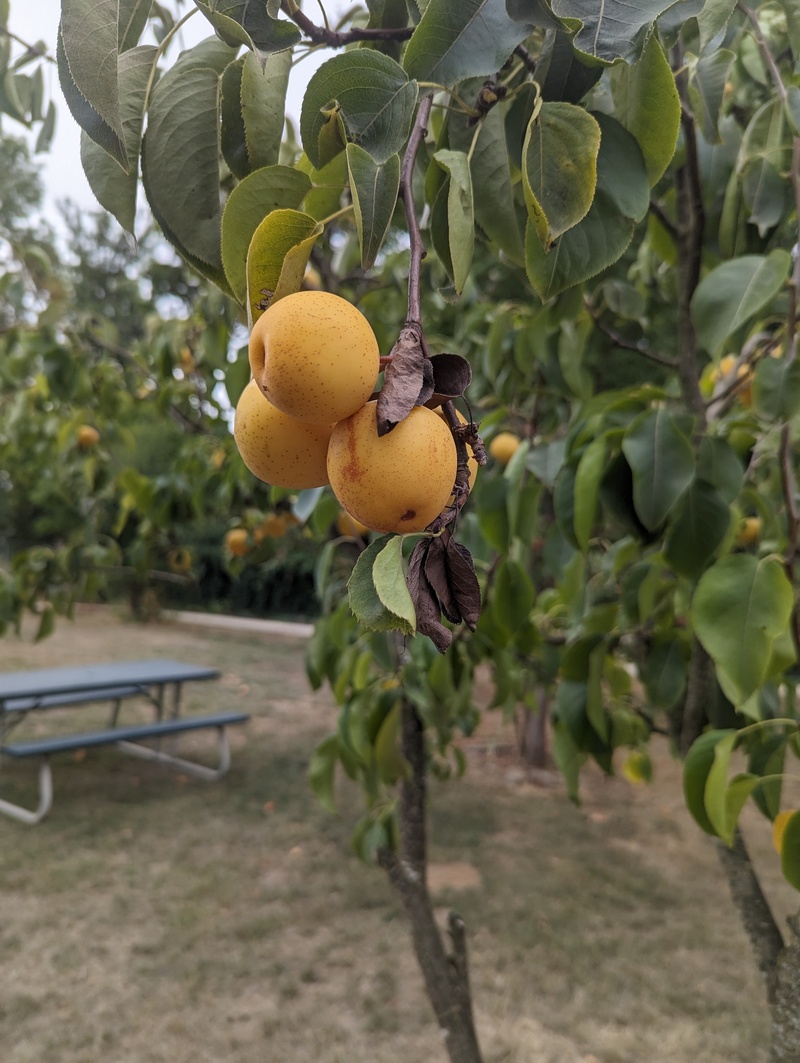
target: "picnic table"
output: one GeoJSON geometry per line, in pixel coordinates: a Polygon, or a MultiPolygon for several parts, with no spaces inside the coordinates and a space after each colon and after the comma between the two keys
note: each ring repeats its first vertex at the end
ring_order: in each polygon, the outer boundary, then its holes
{"type": "Polygon", "coordinates": [[[53,793],[50,757],[56,753],[112,744],[126,753],[166,764],[203,779],[218,779],[229,769],[230,759],[226,727],[245,722],[249,717],[244,713],[229,712],[195,716],[181,716],[182,691],[186,683],[218,679],[220,670],[169,659],[152,659],[0,673],[0,755],[17,759],[33,757],[39,759],[39,804],[33,811],[0,797],[0,811],[29,825],[39,822],[51,809],[53,793]],[[106,728],[36,738],[25,741],[11,741],[14,730],[30,713],[108,701],[112,707],[106,728]],[[219,760],[215,768],[180,757],[158,745],[144,744],[150,740],[211,728],[217,732],[219,760]],[[145,723],[125,724],[120,722],[122,703],[132,698],[146,698],[153,710],[153,720],[145,723]]]}

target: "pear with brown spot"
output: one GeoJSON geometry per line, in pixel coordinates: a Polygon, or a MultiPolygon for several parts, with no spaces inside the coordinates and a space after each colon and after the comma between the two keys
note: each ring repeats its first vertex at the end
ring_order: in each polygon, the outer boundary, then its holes
{"type": "Polygon", "coordinates": [[[401,533],[422,531],[444,510],[452,494],[457,465],[457,454],[452,434],[446,422],[429,408],[417,407],[389,433],[381,437],[377,435],[376,402],[372,400],[333,429],[328,450],[328,473],[332,489],[341,505],[354,519],[369,528],[382,533],[401,533]]]}

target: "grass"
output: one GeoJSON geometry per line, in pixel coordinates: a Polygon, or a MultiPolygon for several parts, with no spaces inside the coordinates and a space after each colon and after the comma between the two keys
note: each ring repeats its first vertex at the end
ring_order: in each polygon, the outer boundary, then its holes
{"type": "MultiPolygon", "coordinates": [[[[303,674],[303,643],[157,625],[140,627],[90,612],[42,645],[7,638],[2,644],[4,669],[166,655],[222,668],[221,682],[186,688],[187,710],[243,709],[253,720],[231,733],[232,769],[222,781],[208,784],[103,749],[54,759],[54,811],[36,828],[0,820],[0,1040],[3,1063],[273,1063],[444,1063],[446,1057],[416,969],[402,912],[380,871],[361,865],[349,852],[349,833],[358,810],[357,794],[341,786],[342,816],[330,817],[314,801],[304,780],[308,755],[336,718],[328,694],[310,694],[303,674]]],[[[580,809],[567,802],[561,786],[526,785],[492,749],[485,732],[469,751],[470,768],[463,781],[434,788],[431,859],[447,869],[467,864],[480,875],[477,889],[443,885],[435,898],[443,913],[453,903],[468,921],[477,1023],[487,1063],[687,1063],[764,1063],[768,1026],[762,987],[710,842],[691,824],[681,805],[678,770],[662,751],[654,786],[642,789],[589,772],[580,809]]],[[[2,763],[2,795],[33,800],[33,764],[2,763]]],[[[46,725],[91,725],[92,707],[49,714],[46,725]]],[[[761,853],[778,906],[790,904],[766,849],[761,853]]],[[[498,721],[488,722],[498,740],[509,740],[498,721]]]]}

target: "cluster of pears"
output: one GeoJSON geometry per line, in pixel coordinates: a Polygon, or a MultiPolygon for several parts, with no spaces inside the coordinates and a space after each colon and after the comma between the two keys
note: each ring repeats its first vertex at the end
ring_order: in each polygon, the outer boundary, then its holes
{"type": "Polygon", "coordinates": [[[285,297],[272,305],[257,320],[250,335],[249,358],[252,376],[236,407],[234,438],[246,466],[255,476],[272,485],[299,490],[330,484],[343,510],[361,525],[380,533],[421,531],[443,511],[452,495],[458,458],[452,433],[444,418],[426,407],[417,407],[387,435],[378,436],[374,393],[381,366],[377,338],[363,314],[339,295],[318,291],[303,291],[285,297]]]}

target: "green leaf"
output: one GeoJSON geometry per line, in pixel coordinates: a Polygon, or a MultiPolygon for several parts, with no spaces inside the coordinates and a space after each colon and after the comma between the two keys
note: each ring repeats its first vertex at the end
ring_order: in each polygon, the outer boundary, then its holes
{"type": "Polygon", "coordinates": [[[241,179],[254,170],[278,163],[284,123],[285,100],[291,66],[291,52],[272,53],[262,64],[252,51],[231,64],[224,72],[221,89],[222,149],[225,159],[235,176],[241,179]]]}
{"type": "Polygon", "coordinates": [[[703,53],[711,41],[720,31],[724,29],[736,4],[736,0],[706,0],[697,16],[698,27],[700,32],[700,52],[703,53]]]}
{"type": "Polygon", "coordinates": [[[335,768],[339,758],[339,740],[337,734],[333,734],[326,737],[315,749],[309,763],[308,773],[309,783],[312,791],[325,809],[333,814],[337,812],[334,796],[335,768]]]}
{"type": "Polygon", "coordinates": [[[334,112],[343,123],[347,140],[358,144],[381,164],[402,150],[412,126],[419,88],[392,59],[374,50],[362,48],[337,55],[323,63],[310,79],[301,108],[300,129],[304,150],[315,167],[319,168],[332,158],[332,154],[325,158],[321,150],[320,139],[334,112]]]}
{"type": "Polygon", "coordinates": [[[777,359],[769,357],[761,359],[756,368],[753,386],[753,403],[759,413],[773,420],[783,422],[791,420],[800,410],[800,362],[794,360],[790,362],[785,358],[777,359]]]}
{"type": "Polygon", "coordinates": [[[378,164],[367,151],[352,142],[346,148],[347,167],[361,252],[361,268],[366,271],[374,264],[387,232],[395,210],[399,190],[401,165],[399,155],[393,155],[384,163],[378,164]]]}
{"type": "Polygon", "coordinates": [[[568,103],[543,103],[538,115],[533,117],[528,128],[523,149],[523,186],[529,217],[545,249],[549,249],[557,237],[578,223],[588,212],[594,196],[597,178],[597,159],[600,146],[600,127],[595,119],[582,108],[568,103]]]}
{"type": "MultiPolygon", "coordinates": [[[[146,26],[152,6],[152,0],[119,0],[118,23],[118,48],[120,56],[126,51],[136,46],[146,26]]],[[[124,99],[124,90],[121,89],[120,98],[124,99]]]]}
{"type": "Polygon", "coordinates": [[[198,8],[213,26],[221,40],[233,47],[244,45],[248,48],[265,54],[291,48],[300,41],[302,36],[297,26],[288,20],[271,18],[264,3],[255,3],[250,0],[195,0],[198,8]]]}
{"type": "Polygon", "coordinates": [[[683,650],[678,642],[671,641],[652,644],[641,669],[641,679],[644,684],[649,704],[656,709],[668,711],[675,707],[683,696],[686,688],[687,678],[687,668],[683,650]]]}
{"type": "Polygon", "coordinates": [[[574,38],[574,46],[600,60],[610,63],[620,58],[633,63],[639,58],[652,31],[653,24],[663,12],[673,5],[676,0],[639,0],[634,4],[627,0],[604,0],[600,3],[595,0],[553,0],[552,9],[554,14],[562,18],[581,19],[582,26],[574,38]]]}
{"type": "Polygon", "coordinates": [[[691,445],[673,416],[664,407],[646,411],[633,421],[623,436],[622,451],[633,473],[633,500],[638,518],[648,530],[654,531],[662,525],[680,497],[692,481],[695,473],[695,462],[691,445]]]}
{"type": "Polygon", "coordinates": [[[579,793],[579,777],[582,766],[586,763],[587,755],[577,746],[565,724],[556,721],[553,725],[553,757],[566,782],[568,795],[572,802],[577,804],[579,793]]]}
{"type": "Polygon", "coordinates": [[[767,255],[744,255],[715,267],[699,284],[692,299],[691,314],[700,343],[713,357],[719,352],[722,344],[776,296],[785,283],[791,264],[790,253],[776,248],[767,255]]]}
{"type": "Polygon", "coordinates": [[[43,122],[39,130],[34,147],[35,154],[47,151],[50,149],[54,137],[56,121],[56,109],[54,101],[51,98],[43,122]]]}
{"type": "MultiPolygon", "coordinates": [[[[516,206],[509,156],[506,143],[505,118],[509,107],[500,105],[493,108],[480,123],[478,138],[473,149],[470,165],[474,203],[475,219],[481,230],[516,264],[524,265],[524,249],[521,228],[516,206]]],[[[475,131],[463,121],[452,119],[447,129],[450,148],[468,153],[475,131]]]]}
{"type": "Polygon", "coordinates": [[[518,630],[529,618],[535,599],[535,591],[529,575],[517,561],[507,557],[502,560],[496,573],[493,598],[496,619],[511,632],[518,630]]]}
{"type": "Polygon", "coordinates": [[[315,169],[306,155],[302,155],[296,168],[309,176],[312,186],[302,205],[304,211],[319,220],[323,220],[340,209],[342,205],[342,196],[348,181],[346,153],[341,152],[320,170],[315,169]]]}
{"type": "Polygon", "coordinates": [[[786,135],[785,126],[786,114],[781,99],[773,98],[761,106],[749,121],[742,138],[736,169],[741,173],[748,163],[761,160],[767,162],[782,174],[788,174],[791,166],[791,138],[786,135]]]}
{"type": "Polygon", "coordinates": [[[758,783],[758,777],[754,775],[739,775],[729,782],[730,761],[739,736],[735,732],[724,736],[715,744],[713,752],[713,761],[707,776],[704,793],[704,802],[707,815],[714,831],[727,845],[731,845],[741,809],[747,798],[758,783]]]}
{"type": "MultiPolygon", "coordinates": [[[[138,167],[133,165],[128,173],[83,131],[81,141],[81,162],[89,184],[99,203],[112,214],[126,231],[134,234],[138,180],[138,167]]],[[[157,57],[157,49],[149,45],[126,50],[119,58],[119,76],[121,111],[127,157],[137,161],[140,151],[146,87],[157,57]]]]}
{"type": "Polygon", "coordinates": [[[734,554],[722,558],[706,571],[699,581],[692,604],[692,616],[696,634],[716,665],[719,682],[725,694],[736,706],[740,706],[757,691],[770,674],[771,660],[776,643],[787,631],[793,605],[794,595],[781,561],[773,557],[759,559],[750,554],[734,554]]]}
{"type": "Polygon", "coordinates": [[[714,487],[700,479],[696,479],[685,494],[678,514],[668,533],[665,545],[665,558],[668,564],[680,574],[692,580],[698,579],[718,548],[724,540],[730,526],[731,515],[728,504],[714,487]]]}
{"type": "Polygon", "coordinates": [[[599,495],[600,483],[606,468],[607,440],[605,436],[600,436],[591,442],[583,451],[576,470],[574,492],[575,496],[574,507],[574,518],[575,536],[581,550],[586,552],[596,513],[599,495]]]}
{"type": "Polygon", "coordinates": [[[393,784],[399,779],[408,777],[410,773],[410,765],[403,755],[401,747],[401,704],[396,702],[383,720],[375,740],[374,746],[375,762],[382,780],[389,785],[393,784]]]}
{"type": "Polygon", "coordinates": [[[466,78],[492,74],[501,69],[513,51],[530,33],[530,26],[513,20],[507,12],[505,0],[430,0],[420,22],[406,47],[403,64],[410,77],[450,86],[466,78]]]}
{"type": "Polygon", "coordinates": [[[261,168],[242,180],[228,197],[222,217],[222,260],[228,282],[236,299],[244,306],[247,299],[247,255],[254,233],[266,216],[279,208],[297,208],[312,186],[306,175],[290,167],[277,165],[261,168]]]}
{"type": "Polygon", "coordinates": [[[744,476],[744,469],[738,455],[726,440],[706,435],[701,441],[698,453],[697,477],[714,486],[726,503],[731,504],[738,496],[742,487],[744,476]]]}
{"type": "Polygon", "coordinates": [[[269,56],[262,65],[251,53],[246,56],[243,70],[241,104],[249,159],[253,169],[278,163],[285,121],[285,103],[291,69],[292,52],[284,51],[269,56]]]}
{"type": "Polygon", "coordinates": [[[595,275],[619,259],[629,244],[638,221],[643,218],[649,207],[650,187],[643,156],[637,142],[616,120],[598,113],[594,115],[601,128],[600,150],[597,159],[597,182],[594,200],[586,217],[560,237],[549,252],[544,250],[533,226],[529,222],[526,237],[526,272],[539,297],[546,300],[595,275]],[[624,183],[618,179],[621,173],[627,175],[624,183]]]}
{"type": "Polygon", "coordinates": [[[375,558],[372,568],[372,576],[378,598],[386,609],[402,623],[395,625],[410,633],[416,631],[416,613],[406,582],[402,550],[403,536],[392,536],[375,558]]]}
{"type": "Polygon", "coordinates": [[[796,889],[800,890],[800,812],[795,812],[788,820],[784,831],[781,848],[781,866],[782,872],[787,881],[796,889]]]}
{"type": "Polygon", "coordinates": [[[794,136],[800,136],[800,88],[794,84],[787,87],[787,98],[785,106],[785,115],[787,120],[790,124],[794,136]]]}
{"type": "Polygon", "coordinates": [[[218,107],[219,75],[215,69],[195,63],[188,57],[184,63],[180,59],[154,86],[150,99],[147,128],[142,143],[142,176],[148,200],[158,221],[179,252],[191,262],[203,263],[211,274],[220,277],[225,285],[221,256],[220,230],[221,218],[218,152],[218,107]]]}
{"type": "Polygon", "coordinates": [[[540,85],[542,99],[548,101],[559,101],[577,104],[584,98],[603,75],[603,67],[574,49],[570,34],[562,30],[546,35],[536,63],[536,82],[540,85]]]}
{"type": "Polygon", "coordinates": [[[313,245],[324,230],[323,226],[308,214],[290,209],[277,209],[268,214],[255,230],[247,254],[247,286],[248,312],[254,324],[268,306],[282,298],[299,290],[313,245]]]}
{"type": "Polygon", "coordinates": [[[664,174],[674,154],[680,127],[681,105],[674,77],[667,58],[657,36],[653,35],[649,40],[639,61],[632,65],[620,64],[613,68],[611,79],[612,93],[615,105],[615,112],[626,129],[635,137],[644,157],[650,185],[654,186],[664,174]]]}
{"type": "Polygon", "coordinates": [[[243,72],[245,57],[241,57],[230,64],[223,73],[220,86],[220,117],[221,121],[220,144],[222,155],[232,174],[240,180],[248,175],[251,171],[241,106],[241,93],[243,72]]]}
{"type": "Polygon", "coordinates": [[[120,111],[118,76],[118,0],[62,0],[57,49],[59,76],[64,95],[73,117],[92,140],[115,158],[125,170],[129,166],[120,111]]]}
{"type": "Polygon", "coordinates": [[[388,543],[390,536],[384,535],[370,543],[359,556],[347,583],[350,608],[358,621],[371,630],[389,630],[394,626],[392,615],[378,596],[373,579],[373,565],[376,558],[388,543]]]}
{"type": "Polygon", "coordinates": [[[437,165],[450,177],[440,191],[437,200],[442,202],[441,211],[446,206],[447,249],[443,255],[441,246],[437,246],[437,252],[442,258],[458,294],[462,292],[470,271],[474,242],[474,220],[471,177],[468,158],[465,153],[447,149],[439,149],[433,157],[437,165]]]}
{"type": "Polygon", "coordinates": [[[730,68],[735,59],[735,53],[725,49],[718,49],[708,56],[700,59],[695,66],[689,85],[690,97],[696,118],[701,118],[704,139],[710,144],[720,144],[722,140],[719,130],[719,119],[730,68]]]}
{"type": "Polygon", "coordinates": [[[708,815],[705,804],[705,796],[707,780],[715,761],[715,747],[722,741],[738,737],[734,730],[715,730],[704,733],[691,746],[685,758],[683,766],[683,787],[685,803],[690,813],[701,829],[715,837],[717,833],[708,815]]]}

